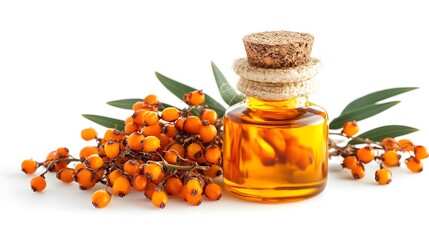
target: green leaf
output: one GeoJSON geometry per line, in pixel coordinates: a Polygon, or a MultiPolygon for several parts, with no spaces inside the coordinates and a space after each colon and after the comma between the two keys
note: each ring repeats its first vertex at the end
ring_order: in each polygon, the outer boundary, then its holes
{"type": "Polygon", "coordinates": [[[118,108],[126,109],[131,110],[133,105],[137,102],[140,101],[142,101],[142,99],[134,98],[130,99],[124,99],[111,101],[107,102],[107,104],[118,108]]]}
{"type": "Polygon", "coordinates": [[[345,107],[340,115],[340,116],[346,113],[365,106],[374,104],[382,100],[413,90],[418,89],[418,87],[403,87],[401,88],[395,88],[387,89],[371,93],[362,97],[358,98],[351,102],[345,107]]]}
{"type": "MultiPolygon", "coordinates": [[[[157,72],[155,72],[156,76],[163,85],[171,92],[180,99],[182,99],[184,94],[189,93],[187,92],[197,90],[189,86],[176,81],[165,76],[157,72]]],[[[205,104],[209,106],[209,107],[217,112],[219,116],[223,116],[226,110],[223,106],[206,93],[205,95],[205,104]]]]}
{"type": "Polygon", "coordinates": [[[388,109],[388,108],[392,107],[397,104],[401,102],[399,101],[391,101],[393,102],[389,102],[380,104],[375,104],[369,105],[356,109],[352,111],[349,111],[342,115],[332,120],[332,121],[329,125],[330,130],[331,129],[338,129],[342,127],[347,121],[353,121],[353,120],[357,121],[362,120],[368,118],[388,109]]]}
{"type": "MultiPolygon", "coordinates": [[[[415,128],[407,126],[397,125],[387,125],[389,126],[384,126],[373,129],[363,133],[357,136],[356,138],[365,139],[369,139],[373,141],[379,142],[385,138],[390,137],[394,138],[400,136],[415,132],[419,130],[415,128]]],[[[358,139],[354,139],[348,142],[348,144],[356,144],[361,143],[363,142],[358,139]]]]}
{"type": "Polygon", "coordinates": [[[235,90],[229,83],[226,79],[223,74],[218,68],[213,61],[211,64],[213,72],[218,88],[219,92],[220,92],[221,96],[225,102],[226,103],[230,106],[235,104],[244,100],[244,96],[236,91],[235,90]]]}
{"type": "Polygon", "coordinates": [[[124,128],[124,121],[122,120],[112,118],[98,115],[86,114],[82,114],[82,116],[102,126],[109,128],[114,128],[122,131],[124,128]]]}

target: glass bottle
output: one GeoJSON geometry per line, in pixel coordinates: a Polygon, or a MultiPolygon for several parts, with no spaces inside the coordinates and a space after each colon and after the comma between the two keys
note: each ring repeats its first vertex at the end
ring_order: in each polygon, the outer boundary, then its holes
{"type": "MultiPolygon", "coordinates": [[[[327,114],[324,109],[308,101],[308,96],[312,91],[314,72],[311,78],[297,84],[300,80],[271,84],[269,77],[277,78],[278,74],[267,73],[259,81],[243,79],[249,75],[235,67],[236,72],[242,76],[237,88],[246,95],[245,101],[229,108],[224,115],[223,169],[224,181],[226,189],[240,198],[260,202],[278,202],[293,201],[308,198],[322,192],[325,187],[327,178],[328,142],[328,135],[327,114]]],[[[245,67],[245,71],[255,71],[255,67],[245,67]]],[[[317,68],[321,65],[316,60],[316,64],[307,68],[317,68]]]]}

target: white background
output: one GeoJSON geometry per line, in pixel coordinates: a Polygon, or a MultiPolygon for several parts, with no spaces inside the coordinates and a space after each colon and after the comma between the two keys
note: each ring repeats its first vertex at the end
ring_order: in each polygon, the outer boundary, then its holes
{"type": "Polygon", "coordinates": [[[403,237],[411,239],[426,239],[429,235],[427,224],[429,209],[429,171],[411,175],[404,167],[393,170],[393,182],[387,186],[378,186],[373,179],[374,166],[368,168],[368,176],[362,181],[352,181],[349,171],[341,170],[338,161],[331,161],[327,188],[320,196],[301,202],[270,205],[252,203],[236,199],[226,192],[220,202],[204,201],[200,207],[192,207],[177,199],[172,199],[164,210],[155,209],[143,195],[136,193],[123,199],[114,198],[108,208],[97,210],[91,206],[91,193],[78,190],[76,185],[62,184],[49,174],[47,190],[40,194],[31,193],[29,187],[30,178],[19,171],[22,159],[31,158],[42,161],[49,151],[65,145],[76,155],[86,143],[80,139],[80,130],[93,125],[101,133],[104,129],[81,117],[82,112],[125,118],[131,112],[107,106],[106,101],[124,98],[141,98],[150,93],[157,93],[163,101],[178,104],[177,100],[154,78],[157,71],[208,93],[221,101],[216,89],[209,62],[214,61],[234,86],[237,79],[231,69],[232,60],[245,55],[241,39],[248,33],[270,30],[290,30],[313,33],[315,40],[313,55],[321,58],[324,64],[321,90],[310,99],[325,107],[332,118],[336,116],[349,101],[370,92],[392,87],[417,86],[419,90],[395,97],[401,104],[360,124],[363,130],[387,124],[401,124],[420,128],[420,132],[406,136],[416,143],[429,146],[427,116],[429,93],[427,57],[429,52],[427,24],[429,20],[428,8],[420,1],[219,1],[15,1],[0,1],[0,102],[1,106],[0,207],[1,218],[7,223],[0,227],[0,236],[11,234],[22,238],[69,239],[98,237],[173,238],[229,239],[235,237],[298,239],[305,238],[353,239],[403,237]]]}

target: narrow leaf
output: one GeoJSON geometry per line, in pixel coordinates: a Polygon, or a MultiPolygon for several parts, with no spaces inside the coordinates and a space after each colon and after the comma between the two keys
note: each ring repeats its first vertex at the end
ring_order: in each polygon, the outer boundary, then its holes
{"type": "Polygon", "coordinates": [[[111,101],[107,102],[107,104],[118,108],[126,109],[131,110],[134,103],[139,102],[137,101],[142,101],[142,99],[134,98],[130,99],[124,99],[111,101]]]}
{"type": "Polygon", "coordinates": [[[82,114],[82,116],[89,120],[94,122],[102,126],[109,128],[114,128],[122,131],[124,128],[124,121],[122,120],[112,118],[98,115],[86,114],[82,114]]]}
{"type": "Polygon", "coordinates": [[[330,130],[331,129],[338,129],[342,127],[347,121],[353,121],[353,120],[357,121],[365,119],[375,115],[386,110],[391,107],[401,102],[397,101],[391,101],[393,102],[388,102],[386,103],[369,105],[347,112],[344,114],[332,120],[332,121],[329,125],[330,130]]]}
{"type": "MultiPolygon", "coordinates": [[[[189,86],[176,81],[165,76],[157,72],[155,72],[156,76],[163,85],[177,97],[182,100],[184,94],[197,89],[195,89],[189,86]]],[[[205,94],[205,104],[210,108],[216,111],[217,112],[219,116],[223,116],[226,109],[219,103],[210,96],[207,94],[205,94]]]]}
{"type": "Polygon", "coordinates": [[[403,87],[401,88],[395,88],[387,89],[375,92],[369,94],[354,100],[354,101],[350,102],[343,110],[341,114],[342,115],[346,113],[365,106],[369,105],[374,104],[380,101],[412,90],[419,89],[416,87],[403,87]]]}
{"type": "Polygon", "coordinates": [[[418,131],[418,129],[412,127],[399,125],[387,125],[389,126],[384,126],[373,129],[363,133],[356,137],[356,138],[360,138],[358,139],[354,139],[349,142],[349,144],[354,144],[363,143],[359,139],[366,140],[364,139],[369,139],[373,141],[379,142],[385,138],[390,137],[394,138],[400,136],[412,133],[418,131]]]}
{"type": "Polygon", "coordinates": [[[226,79],[223,74],[215,64],[214,62],[211,62],[211,64],[214,76],[215,79],[218,87],[219,93],[220,91],[221,96],[225,102],[226,103],[230,106],[242,101],[243,101],[244,97],[244,96],[236,91],[229,83],[226,79]]]}

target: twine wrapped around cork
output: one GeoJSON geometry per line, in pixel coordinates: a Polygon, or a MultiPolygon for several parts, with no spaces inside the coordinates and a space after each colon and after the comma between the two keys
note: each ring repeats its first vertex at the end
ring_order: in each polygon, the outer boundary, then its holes
{"type": "Polygon", "coordinates": [[[246,35],[243,39],[247,57],[238,59],[233,63],[233,69],[240,78],[237,87],[239,91],[248,96],[268,100],[279,100],[307,96],[316,91],[317,87],[315,76],[321,71],[321,62],[315,58],[311,58],[311,52],[314,40],[313,36],[307,33],[302,33],[286,31],[273,31],[269,32],[263,32],[246,35]]]}

